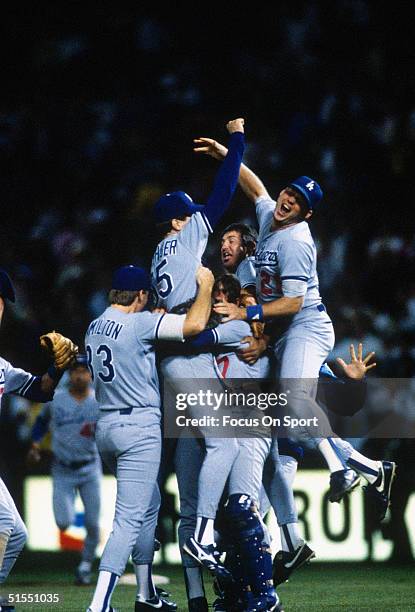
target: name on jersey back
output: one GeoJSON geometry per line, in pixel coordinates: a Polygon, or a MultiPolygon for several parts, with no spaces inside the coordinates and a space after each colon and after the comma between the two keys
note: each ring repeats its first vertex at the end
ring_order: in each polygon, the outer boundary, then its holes
{"type": "Polygon", "coordinates": [[[177,239],[170,240],[164,241],[158,245],[154,254],[154,259],[157,261],[166,256],[175,255],[177,251],[177,239]]]}

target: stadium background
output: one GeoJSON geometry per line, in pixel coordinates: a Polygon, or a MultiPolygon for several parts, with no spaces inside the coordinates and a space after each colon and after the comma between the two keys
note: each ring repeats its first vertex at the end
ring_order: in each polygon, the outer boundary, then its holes
{"type": "MultiPolygon", "coordinates": [[[[376,350],[377,377],[413,377],[415,366],[415,239],[414,224],[415,98],[410,66],[413,58],[412,37],[403,7],[382,7],[363,0],[337,0],[333,2],[281,2],[246,13],[239,7],[169,8],[96,3],[40,4],[27,13],[22,5],[8,7],[2,15],[0,129],[2,240],[1,265],[11,274],[17,289],[17,305],[8,307],[0,335],[3,356],[22,367],[40,374],[47,363],[38,346],[38,335],[54,327],[81,344],[86,324],[104,308],[112,268],[129,262],[148,266],[156,238],[151,218],[152,203],[164,192],[183,188],[199,203],[207,198],[216,170],[215,161],[192,154],[192,139],[202,134],[226,141],[225,122],[236,116],[246,117],[247,161],[275,195],[288,179],[303,172],[319,179],[325,191],[324,202],[310,225],[318,243],[321,292],[335,326],[337,341],[333,354],[344,357],[350,342],[363,341],[366,350],[376,350]]],[[[391,520],[382,529],[381,536],[392,541],[391,558],[400,562],[414,560],[410,534],[403,518],[408,497],[415,489],[413,440],[361,440],[366,452],[395,459],[400,465],[391,520]]],[[[26,404],[5,399],[0,428],[0,469],[18,504],[23,510],[23,481],[30,472],[24,462],[30,430],[26,404]]],[[[239,190],[221,227],[236,219],[254,223],[252,208],[239,190]]],[[[205,262],[218,271],[217,241],[212,239],[205,262]]],[[[320,458],[308,451],[303,468],[322,468],[320,458]]],[[[366,537],[372,539],[370,514],[365,513],[366,537]]],[[[174,517],[171,497],[167,496],[167,512],[174,517]]],[[[47,473],[47,459],[38,473],[47,473]]]]}

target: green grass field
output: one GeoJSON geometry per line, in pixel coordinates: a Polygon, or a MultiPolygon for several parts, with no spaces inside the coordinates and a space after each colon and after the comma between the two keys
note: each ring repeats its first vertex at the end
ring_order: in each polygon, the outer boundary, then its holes
{"type": "MultiPolygon", "coordinates": [[[[415,566],[398,566],[382,564],[324,564],[312,563],[297,572],[290,582],[280,587],[279,593],[287,612],[318,611],[371,611],[376,612],[415,611],[415,566]]],[[[36,594],[55,593],[59,595],[59,603],[54,604],[38,603],[16,603],[16,610],[40,612],[47,611],[63,612],[72,611],[85,612],[93,592],[93,587],[75,587],[73,581],[73,570],[77,563],[77,556],[65,553],[47,554],[25,553],[19,561],[3,590],[6,593],[25,593],[36,594]]],[[[157,565],[155,572],[169,577],[171,583],[166,587],[182,612],[187,610],[184,586],[180,567],[174,566],[162,567],[157,565]]],[[[120,612],[132,612],[134,608],[135,586],[117,585],[112,602],[120,612]]],[[[214,599],[210,578],[206,577],[206,582],[209,602],[214,599]]]]}

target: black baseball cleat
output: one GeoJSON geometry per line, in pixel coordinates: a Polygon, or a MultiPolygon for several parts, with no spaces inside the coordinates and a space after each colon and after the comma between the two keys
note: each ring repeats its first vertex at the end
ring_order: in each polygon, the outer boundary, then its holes
{"type": "Polygon", "coordinates": [[[150,612],[155,610],[159,610],[163,612],[175,612],[177,609],[177,603],[168,601],[156,595],[156,596],[148,600],[135,600],[135,612],[150,612]]]}
{"type": "Polygon", "coordinates": [[[360,477],[353,469],[344,469],[331,473],[330,477],[329,500],[331,502],[340,502],[343,497],[355,489],[360,483],[360,477]]]}
{"type": "Polygon", "coordinates": [[[218,559],[219,556],[214,545],[205,545],[199,544],[193,537],[189,537],[183,547],[183,550],[198,562],[203,567],[208,570],[211,574],[225,583],[233,582],[232,574],[222,565],[218,559]]]}
{"type": "Polygon", "coordinates": [[[396,465],[394,462],[382,461],[378,479],[381,482],[376,481],[372,484],[368,484],[364,489],[367,497],[372,507],[375,516],[378,522],[383,521],[390,504],[391,490],[394,479],[396,475],[396,465]]]}
{"type": "Polygon", "coordinates": [[[301,567],[315,557],[315,552],[303,541],[293,552],[279,551],[275,556],[273,562],[273,582],[275,587],[287,581],[292,572],[301,567]]]}
{"type": "Polygon", "coordinates": [[[208,612],[209,606],[208,608],[208,603],[205,597],[199,597],[195,598],[192,598],[188,600],[188,611],[191,612],[208,612]]]}

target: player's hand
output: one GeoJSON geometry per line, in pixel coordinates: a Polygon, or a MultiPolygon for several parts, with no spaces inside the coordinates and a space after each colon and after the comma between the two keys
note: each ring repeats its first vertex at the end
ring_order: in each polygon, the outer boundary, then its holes
{"type": "Polygon", "coordinates": [[[241,342],[242,343],[250,345],[236,352],[240,359],[250,365],[253,365],[265,351],[267,348],[267,343],[266,339],[262,336],[261,338],[257,339],[251,336],[249,336],[242,339],[241,342]]]}
{"type": "Polygon", "coordinates": [[[232,134],[236,132],[240,132],[244,133],[244,119],[242,118],[238,118],[233,120],[232,120],[227,123],[226,127],[229,133],[232,134]]]}
{"type": "Polygon", "coordinates": [[[164,315],[167,312],[166,309],[157,307],[158,308],[154,308],[151,312],[156,314],[160,314],[164,315]]]}
{"type": "MultiPolygon", "coordinates": [[[[250,292],[243,288],[242,287],[240,295],[240,306],[245,308],[248,306],[253,306],[257,304],[257,300],[250,292]]],[[[255,321],[251,321],[250,325],[254,338],[258,338],[262,337],[264,330],[265,325],[263,322],[255,321]]]]}
{"type": "Polygon", "coordinates": [[[193,151],[196,153],[203,153],[221,161],[226,157],[228,150],[225,146],[218,142],[210,138],[200,137],[194,140],[195,145],[193,151]]]}
{"type": "Polygon", "coordinates": [[[214,276],[210,269],[200,265],[196,272],[196,280],[199,287],[203,285],[204,286],[208,286],[213,287],[214,281],[214,276]]]}
{"type": "Polygon", "coordinates": [[[353,344],[350,345],[350,349],[351,363],[346,363],[342,358],[337,358],[336,360],[343,370],[344,374],[349,378],[355,380],[362,380],[367,372],[372,368],[376,367],[376,363],[369,364],[367,363],[371,360],[375,353],[373,351],[367,354],[365,358],[363,358],[363,347],[362,343],[358,343],[358,353],[356,358],[355,348],[353,344]]]}
{"type": "Polygon", "coordinates": [[[258,321],[251,321],[250,324],[251,330],[254,337],[258,339],[262,337],[263,333],[264,333],[265,323],[258,321]]]}
{"type": "Polygon", "coordinates": [[[26,457],[28,465],[34,465],[40,462],[41,458],[41,455],[39,447],[36,443],[33,443],[32,446],[28,452],[27,457],[26,457]]]}
{"type": "Polygon", "coordinates": [[[246,320],[246,308],[241,308],[235,304],[231,303],[219,302],[214,304],[213,308],[215,312],[224,316],[222,320],[223,323],[233,320],[246,320]]]}

